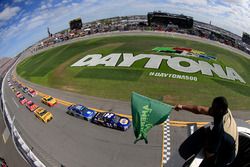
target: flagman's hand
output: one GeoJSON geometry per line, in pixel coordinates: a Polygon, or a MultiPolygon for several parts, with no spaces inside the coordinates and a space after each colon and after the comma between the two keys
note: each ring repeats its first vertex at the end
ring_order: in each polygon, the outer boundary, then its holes
{"type": "Polygon", "coordinates": [[[183,106],[181,104],[177,104],[174,106],[174,110],[179,111],[183,109],[183,106]]]}

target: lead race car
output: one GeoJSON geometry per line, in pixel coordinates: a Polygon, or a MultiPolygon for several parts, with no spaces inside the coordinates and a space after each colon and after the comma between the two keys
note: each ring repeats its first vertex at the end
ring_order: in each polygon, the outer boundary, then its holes
{"type": "Polygon", "coordinates": [[[128,118],[119,116],[114,113],[108,112],[102,112],[104,113],[99,112],[92,118],[91,122],[97,124],[97,125],[101,125],[107,127],[113,128],[119,130],[125,131],[126,130],[131,126],[131,122],[128,118]]]}
{"type": "Polygon", "coordinates": [[[67,113],[70,115],[84,119],[88,121],[92,119],[95,116],[96,112],[96,111],[90,109],[80,104],[76,104],[78,105],[72,105],[67,108],[67,113]]]}

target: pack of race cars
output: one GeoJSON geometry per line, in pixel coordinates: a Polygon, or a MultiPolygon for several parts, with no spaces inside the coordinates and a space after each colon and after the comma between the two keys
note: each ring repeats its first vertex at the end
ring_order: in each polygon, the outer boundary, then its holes
{"type": "MultiPolygon", "coordinates": [[[[31,100],[28,100],[24,95],[27,94],[31,97],[35,97],[37,94],[38,93],[34,90],[24,86],[20,83],[16,81],[15,80],[13,85],[12,85],[9,79],[8,78],[8,83],[11,88],[14,93],[15,91],[15,95],[21,105],[25,105],[25,106],[29,111],[34,113],[35,117],[36,117],[43,122],[46,123],[52,120],[53,118],[53,117],[52,113],[41,107],[40,107],[31,100]],[[16,89],[14,86],[15,85],[17,85],[17,88],[21,89],[21,92],[16,89]],[[24,93],[22,95],[22,91],[24,93]]],[[[54,100],[54,98],[50,97],[52,98],[48,100],[49,105],[50,104],[49,102],[50,100],[54,100]]],[[[43,99],[42,97],[42,101],[43,103],[43,99]]]]}
{"type": "MultiPolygon", "coordinates": [[[[70,105],[67,109],[66,113],[70,115],[78,118],[83,119],[92,123],[106,127],[115,129],[123,131],[126,131],[131,125],[131,120],[126,117],[121,116],[111,112],[98,112],[92,109],[90,109],[83,105],[79,104],[74,104],[76,105],[70,105]]],[[[52,120],[54,118],[53,117],[52,113],[41,107],[40,107],[31,100],[27,100],[22,93],[27,94],[31,97],[35,97],[38,93],[36,91],[27,87],[16,81],[15,80],[13,86],[8,78],[8,83],[13,92],[15,92],[16,97],[19,101],[21,105],[25,105],[27,109],[31,112],[34,112],[34,115],[43,122],[46,123],[52,120]],[[15,84],[22,92],[18,91],[14,86],[15,84]]],[[[54,98],[50,96],[45,96],[41,98],[41,102],[46,105],[50,107],[53,107],[56,103],[57,105],[57,100],[54,98]]]]}
{"type": "Polygon", "coordinates": [[[111,128],[124,131],[128,129],[131,125],[131,121],[127,118],[126,117],[122,117],[114,113],[110,112],[98,112],[94,110],[88,108],[82,105],[78,104],[76,105],[72,105],[67,108],[67,112],[68,114],[85,120],[90,121],[95,124],[100,125],[111,128]]]}

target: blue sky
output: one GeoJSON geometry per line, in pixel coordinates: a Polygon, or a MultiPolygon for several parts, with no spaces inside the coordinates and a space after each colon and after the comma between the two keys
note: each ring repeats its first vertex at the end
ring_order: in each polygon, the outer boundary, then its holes
{"type": "Polygon", "coordinates": [[[80,17],[86,22],[108,17],[129,15],[142,14],[147,14],[147,12],[159,10],[172,13],[191,15],[194,19],[205,22],[209,22],[211,20],[213,24],[233,32],[241,36],[243,31],[250,33],[250,0],[0,0],[0,57],[11,57],[15,56],[20,52],[32,44],[47,36],[47,27],[49,27],[51,32],[54,33],[67,28],[69,20],[80,17]]]}

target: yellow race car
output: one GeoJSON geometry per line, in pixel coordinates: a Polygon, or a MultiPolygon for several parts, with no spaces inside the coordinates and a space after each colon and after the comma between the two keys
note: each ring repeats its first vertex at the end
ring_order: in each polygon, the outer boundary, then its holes
{"type": "Polygon", "coordinates": [[[41,102],[51,107],[55,105],[57,103],[56,99],[50,96],[44,96],[43,98],[42,96],[41,102]]]}
{"type": "Polygon", "coordinates": [[[52,116],[51,112],[48,111],[43,108],[40,107],[38,108],[34,111],[35,116],[39,119],[43,121],[45,123],[46,123],[52,120],[53,118],[53,114],[52,116]]]}

